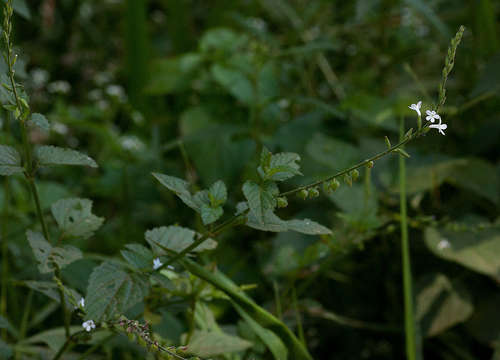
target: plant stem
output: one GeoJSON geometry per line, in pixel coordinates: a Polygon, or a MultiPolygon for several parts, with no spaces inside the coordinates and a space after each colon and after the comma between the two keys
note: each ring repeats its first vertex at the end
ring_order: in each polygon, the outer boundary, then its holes
{"type": "MultiPolygon", "coordinates": [[[[9,272],[8,263],[8,253],[7,230],[7,226],[10,213],[10,183],[9,178],[7,175],[4,179],[4,199],[2,221],[1,227],[2,255],[2,267],[1,288],[0,311],[0,315],[6,318],[7,316],[7,296],[8,270],[9,272]]],[[[7,138],[10,134],[10,115],[7,115],[6,120],[6,130],[7,138]]],[[[7,340],[7,334],[6,329],[1,329],[1,335],[2,339],[7,340]]]]}
{"type": "Polygon", "coordinates": [[[279,194],[278,196],[285,196],[293,194],[322,184],[322,183],[330,181],[336,178],[349,173],[354,170],[365,166],[372,161],[375,161],[389,154],[395,150],[402,147],[407,143],[412,140],[423,135],[428,127],[428,125],[423,126],[421,130],[416,132],[412,135],[406,138],[401,140],[398,144],[394,145],[370,158],[360,162],[357,164],[352,166],[324,179],[316,181],[307,185],[301,186],[292,190],[285,192],[279,194]]]}
{"type": "MultiPolygon", "coordinates": [[[[399,180],[400,202],[400,215],[402,250],[402,261],[404,301],[405,326],[406,346],[407,360],[416,360],[416,337],[414,313],[413,295],[412,290],[412,282],[409,245],[407,219],[406,194],[406,178],[405,159],[403,156],[399,156],[399,180]]],[[[404,133],[404,121],[402,117],[400,124],[400,139],[403,139],[404,133]]]]}
{"type": "Polygon", "coordinates": [[[301,316],[300,314],[300,310],[297,301],[297,297],[295,285],[293,285],[292,290],[292,296],[293,306],[295,314],[297,325],[297,327],[298,337],[302,344],[306,347],[306,343],[303,329],[301,316]]]}
{"type": "Polygon", "coordinates": [[[55,276],[59,279],[58,286],[58,291],[60,299],[60,302],[63,314],[64,321],[65,335],[68,340],[70,337],[70,317],[68,311],[66,307],[66,303],[64,295],[64,292],[62,288],[62,280],[60,268],[56,263],[55,276]]]}

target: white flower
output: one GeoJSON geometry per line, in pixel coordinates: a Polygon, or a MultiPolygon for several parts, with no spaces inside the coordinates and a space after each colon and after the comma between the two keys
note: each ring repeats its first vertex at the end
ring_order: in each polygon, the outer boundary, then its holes
{"type": "Polygon", "coordinates": [[[438,249],[441,250],[447,249],[450,248],[451,245],[449,241],[448,240],[443,238],[443,239],[440,240],[437,246],[438,249]]]}
{"type": "Polygon", "coordinates": [[[422,101],[418,101],[417,104],[412,104],[408,107],[411,109],[416,111],[419,117],[421,116],[420,107],[421,109],[422,101]]]}
{"type": "Polygon", "coordinates": [[[157,258],[153,260],[153,269],[156,270],[162,266],[164,264],[159,260],[161,259],[157,258]]]}
{"type": "Polygon", "coordinates": [[[435,120],[441,120],[440,114],[439,116],[436,112],[437,111],[431,110],[433,111],[427,110],[426,113],[428,116],[427,115],[426,120],[432,122],[430,123],[434,123],[435,120]]]}
{"type": "Polygon", "coordinates": [[[175,270],[174,266],[170,265],[167,266],[168,269],[173,271],[174,270],[175,270]]]}
{"type": "Polygon", "coordinates": [[[82,297],[78,303],[79,306],[83,308],[85,305],[85,301],[83,297],[82,297]]]}
{"type": "Polygon", "coordinates": [[[88,332],[92,331],[91,330],[96,328],[96,326],[93,320],[88,320],[82,324],[82,327],[88,332]]]}
{"type": "Polygon", "coordinates": [[[444,131],[443,130],[447,129],[447,124],[442,124],[441,122],[441,118],[439,118],[439,124],[435,125],[430,125],[429,128],[434,128],[438,129],[439,133],[442,133],[440,134],[445,135],[444,131]]]}

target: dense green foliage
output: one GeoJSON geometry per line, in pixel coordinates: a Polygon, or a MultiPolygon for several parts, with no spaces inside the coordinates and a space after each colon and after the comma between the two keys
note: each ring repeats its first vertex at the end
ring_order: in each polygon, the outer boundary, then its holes
{"type": "Polygon", "coordinates": [[[131,359],[136,358],[313,359],[500,359],[500,145],[500,3],[492,0],[364,0],[348,1],[314,0],[137,0],[35,1],[13,0],[13,15],[7,5],[2,24],[0,167],[0,234],[1,240],[0,359],[131,359]],[[444,137],[425,120],[427,110],[437,111],[448,128],[444,137]],[[408,105],[423,101],[421,120],[408,105]]]}

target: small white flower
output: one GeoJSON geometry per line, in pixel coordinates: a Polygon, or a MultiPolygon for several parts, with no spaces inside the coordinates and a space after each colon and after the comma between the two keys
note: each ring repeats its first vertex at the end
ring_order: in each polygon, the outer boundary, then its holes
{"type": "Polygon", "coordinates": [[[440,114],[439,116],[436,112],[437,111],[431,110],[433,111],[427,110],[426,113],[428,116],[427,115],[426,120],[432,122],[430,123],[434,123],[435,120],[441,120],[440,114]]]}
{"type": "Polygon", "coordinates": [[[85,299],[82,297],[78,303],[79,306],[83,308],[85,305],[85,299]]]}
{"type": "Polygon", "coordinates": [[[439,124],[434,125],[430,125],[429,128],[434,128],[438,129],[439,133],[442,133],[440,134],[445,135],[444,131],[443,130],[447,129],[447,124],[442,124],[441,122],[441,118],[439,118],[439,124]]]}
{"type": "Polygon", "coordinates": [[[159,260],[161,259],[157,258],[153,260],[153,269],[156,270],[162,266],[164,264],[159,260]]]}
{"type": "Polygon", "coordinates": [[[92,331],[91,330],[96,328],[96,326],[93,320],[88,320],[82,324],[82,327],[88,332],[92,331]]]}
{"type": "Polygon", "coordinates": [[[437,246],[438,249],[441,250],[447,249],[450,248],[451,245],[449,241],[448,240],[443,238],[443,239],[440,240],[437,246]]]}
{"type": "Polygon", "coordinates": [[[168,269],[173,271],[174,270],[175,270],[174,266],[170,265],[167,266],[168,269]]]}
{"type": "Polygon", "coordinates": [[[417,113],[420,118],[421,114],[420,110],[422,103],[422,101],[418,101],[417,104],[412,104],[408,107],[411,109],[417,112],[417,113]]]}

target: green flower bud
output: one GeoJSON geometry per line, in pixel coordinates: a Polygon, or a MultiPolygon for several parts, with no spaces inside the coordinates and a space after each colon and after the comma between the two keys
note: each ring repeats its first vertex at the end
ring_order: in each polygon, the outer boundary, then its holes
{"type": "Polygon", "coordinates": [[[344,182],[350,186],[351,188],[352,186],[352,178],[349,174],[345,174],[344,177],[344,182]]]}
{"type": "Polygon", "coordinates": [[[374,167],[374,162],[373,161],[369,161],[366,166],[370,169],[374,167]]]}
{"type": "Polygon", "coordinates": [[[278,208],[284,208],[288,206],[288,202],[286,197],[278,197],[277,200],[277,204],[278,208]]]}
{"type": "Polygon", "coordinates": [[[319,191],[317,187],[314,187],[309,189],[309,195],[311,198],[318,197],[319,195],[319,191]]]}
{"type": "Polygon", "coordinates": [[[353,181],[356,181],[359,177],[359,172],[356,168],[355,170],[351,171],[350,175],[353,181]]]}
{"type": "Polygon", "coordinates": [[[330,181],[329,186],[332,192],[335,192],[340,186],[340,182],[335,178],[330,181]]]}
{"type": "Polygon", "coordinates": [[[309,194],[307,190],[305,189],[303,189],[299,191],[298,194],[299,197],[304,200],[308,197],[309,194]]]}

